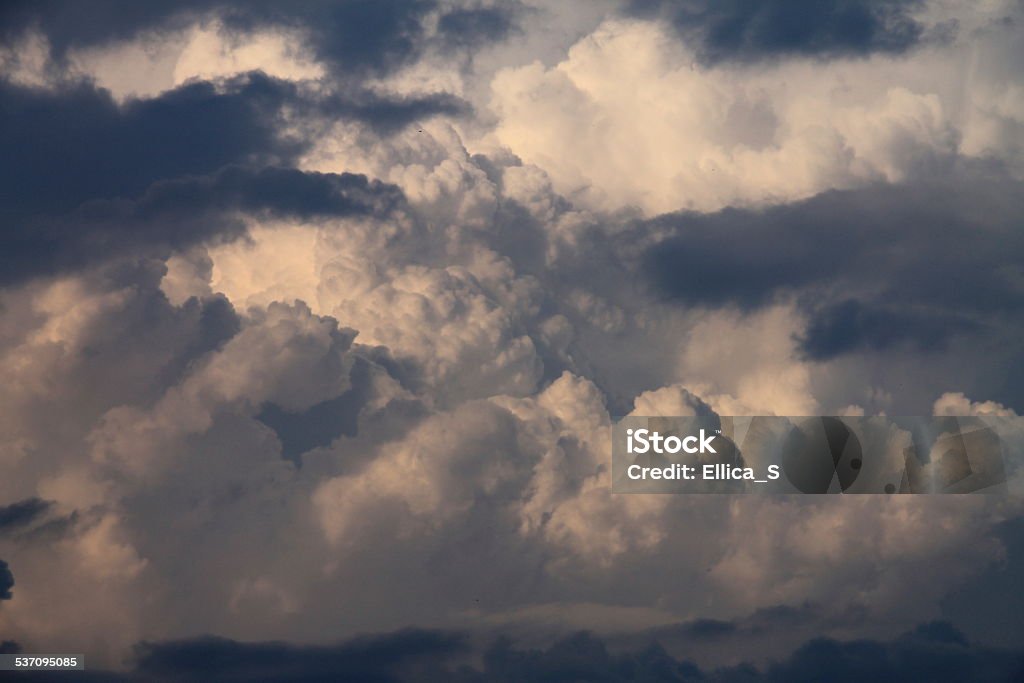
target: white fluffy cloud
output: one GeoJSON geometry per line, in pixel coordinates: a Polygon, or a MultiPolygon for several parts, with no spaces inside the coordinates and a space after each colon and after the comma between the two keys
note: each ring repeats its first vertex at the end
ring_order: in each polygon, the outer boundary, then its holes
{"type": "Polygon", "coordinates": [[[1013,43],[1006,30],[980,28],[944,50],[923,49],[908,56],[828,61],[785,60],[761,66],[702,66],[692,48],[659,23],[611,19],[574,45],[563,60],[549,68],[539,62],[500,71],[493,80],[491,104],[498,120],[493,139],[550,173],[559,192],[582,204],[605,209],[634,205],[651,214],[681,209],[712,210],[736,204],[762,204],[799,199],[822,191],[878,181],[896,181],[942,168],[957,153],[1008,158],[1019,164],[1014,131],[1022,120],[1016,99],[1020,86],[1013,75],[985,66],[991,61],[1002,62],[1013,43]]]}

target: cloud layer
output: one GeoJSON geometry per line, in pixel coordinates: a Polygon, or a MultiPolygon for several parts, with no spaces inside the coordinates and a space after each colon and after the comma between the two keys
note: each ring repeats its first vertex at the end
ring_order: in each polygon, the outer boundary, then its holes
{"type": "Polygon", "coordinates": [[[968,680],[994,683],[1010,680],[1021,672],[1024,660],[1010,652],[975,645],[947,623],[931,621],[890,641],[811,639],[787,658],[759,668],[748,663],[707,670],[688,660],[675,658],[657,644],[641,650],[612,653],[610,644],[587,633],[574,634],[542,649],[520,649],[507,640],[498,640],[484,649],[479,666],[461,662],[472,650],[463,633],[408,630],[380,636],[358,638],[334,646],[302,647],[273,642],[243,643],[211,637],[159,643],[145,643],[137,649],[135,669],[129,673],[95,672],[81,675],[86,680],[127,681],[186,681],[199,677],[211,681],[258,680],[269,681],[328,681],[341,677],[369,681],[412,683],[422,681],[522,683],[557,680],[598,680],[618,683],[750,682],[835,680],[839,681],[928,679],[935,682],[968,680]]]}
{"type": "MultiPolygon", "coordinates": [[[[126,680],[185,680],[211,660],[210,680],[250,677],[256,666],[283,681],[347,674],[373,680],[544,680],[604,672],[609,680],[816,680],[832,661],[860,677],[950,676],[997,680],[1017,664],[978,623],[932,624],[958,588],[1019,558],[1007,554],[1006,528],[1021,515],[1019,492],[1003,497],[799,499],[610,495],[610,424],[617,415],[883,413],[1020,414],[1021,216],[1019,7],[952,8],[943,3],[621,3],[353,2],[332,3],[185,3],[172,7],[99,5],[85,22],[75,2],[5,6],[0,64],[0,374],[0,635],[8,650],[74,649],[126,680]]],[[[1000,597],[980,592],[977,611],[993,610],[1000,597]]]]}

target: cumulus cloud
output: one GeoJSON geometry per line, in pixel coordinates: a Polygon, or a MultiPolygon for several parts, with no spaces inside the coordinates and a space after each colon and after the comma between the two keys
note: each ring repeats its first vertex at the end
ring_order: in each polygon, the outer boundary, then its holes
{"type": "MultiPolygon", "coordinates": [[[[793,335],[798,341],[797,354],[819,362],[863,352],[886,353],[935,357],[948,348],[970,357],[980,340],[1014,336],[1021,289],[1014,284],[1017,268],[1016,223],[1022,209],[1005,200],[1016,195],[1017,182],[1001,176],[970,173],[945,180],[829,193],[801,202],[759,210],[726,210],[712,214],[683,213],[655,219],[656,230],[668,236],[648,249],[641,266],[661,294],[692,306],[766,310],[782,302],[792,302],[806,322],[794,322],[793,335]]],[[[1015,378],[997,388],[1001,396],[1016,396],[1015,378]]],[[[949,381],[973,381],[959,373],[949,381]]],[[[1012,367],[1013,361],[1004,356],[1002,362],[1012,367]]]]}
{"type": "MultiPolygon", "coordinates": [[[[935,616],[950,590],[1005,559],[998,523],[1021,515],[1018,500],[981,497],[798,500],[610,494],[610,428],[615,416],[920,412],[1011,416],[1019,412],[1020,215],[1014,29],[999,10],[964,10],[961,31],[935,36],[951,10],[932,4],[821,3],[798,28],[781,5],[590,4],[568,10],[529,3],[361,1],[332,4],[190,3],[172,8],[97,9],[88,23],[73,4],[5,6],[4,31],[26,49],[0,52],[0,179],[6,188],[0,262],[0,552],[18,572],[18,595],[0,608],[0,629],[30,651],[77,643],[98,666],[119,666],[134,643],[145,641],[123,679],[186,678],[218,661],[209,678],[342,675],[407,680],[519,680],[572,675],[771,680],[818,674],[820,656],[878,676],[912,675],[922,658],[943,658],[959,676],[1005,672],[1011,659],[937,625],[892,640],[888,637],[935,616]],[[413,626],[442,627],[346,641],[356,633],[413,626]],[[481,651],[480,634],[517,637],[481,651]],[[776,661],[740,664],[762,646],[776,661]],[[602,634],[560,639],[583,626],[602,634]]],[[[0,563],[0,593],[11,594],[8,565],[0,563]]]]}
{"type": "Polygon", "coordinates": [[[342,393],[347,389],[351,360],[345,357],[354,335],[349,330],[339,330],[333,320],[316,317],[302,303],[292,307],[275,302],[189,375],[181,384],[170,389],[148,412],[122,405],[107,412],[89,438],[93,459],[102,462],[116,460],[124,469],[145,471],[166,447],[165,442],[187,434],[206,431],[211,424],[213,412],[222,405],[242,404],[243,410],[254,411],[268,400],[289,409],[300,410],[342,393]],[[238,372],[240,367],[252,368],[255,372],[238,372]]]}
{"type": "MultiPolygon", "coordinates": [[[[400,198],[381,184],[346,173],[339,177],[312,175],[273,166],[297,154],[303,143],[281,139],[273,126],[282,107],[299,96],[290,86],[255,73],[226,85],[226,93],[207,82],[189,85],[160,97],[117,107],[105,93],[82,84],[56,94],[1,84],[0,98],[7,100],[5,136],[0,142],[9,162],[4,168],[13,221],[3,232],[6,259],[4,273],[6,281],[102,258],[137,245],[186,246],[190,241],[239,232],[230,212],[271,210],[287,214],[387,212],[371,195],[380,194],[379,202],[396,202],[400,198]],[[153,130],[174,129],[179,137],[152,134],[153,130]],[[187,129],[176,124],[191,121],[187,129]]],[[[337,115],[368,119],[385,129],[406,124],[411,118],[451,110],[455,105],[445,100],[390,101],[373,96],[360,102],[341,100],[327,106],[337,115]]]]}
{"type": "Polygon", "coordinates": [[[995,401],[971,402],[962,392],[950,392],[943,395],[937,399],[934,405],[934,415],[954,415],[959,416],[972,415],[984,416],[1013,417],[1017,415],[1014,411],[995,401]]]}
{"type": "MultiPolygon", "coordinates": [[[[904,59],[877,57],[868,61],[840,59],[825,62],[791,59],[751,67],[731,64],[702,65],[692,43],[681,42],[657,22],[617,19],[609,20],[570,48],[564,60],[550,66],[538,62],[501,70],[493,80],[491,105],[499,119],[492,136],[529,162],[537,163],[550,173],[559,192],[585,205],[606,208],[632,205],[652,214],[686,207],[704,211],[735,205],[758,205],[803,198],[825,190],[929,176],[947,166],[957,154],[1013,159],[1013,135],[1000,136],[1017,117],[1005,94],[994,94],[999,87],[1017,90],[1007,74],[974,65],[1009,50],[1009,34],[996,29],[973,34],[944,51],[926,50],[904,59]],[[983,126],[1003,142],[962,145],[960,141],[979,139],[983,126]],[[951,79],[963,86],[949,91],[951,79]]],[[[764,12],[783,12],[774,4],[764,12]]],[[[761,4],[747,8],[755,15],[761,4]]]]}

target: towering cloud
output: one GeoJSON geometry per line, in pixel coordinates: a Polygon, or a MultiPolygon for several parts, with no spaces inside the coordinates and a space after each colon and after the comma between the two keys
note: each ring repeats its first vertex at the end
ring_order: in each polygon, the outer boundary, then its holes
{"type": "MultiPolygon", "coordinates": [[[[955,7],[943,2],[595,3],[346,0],[332,3],[6,4],[0,14],[0,489],[0,650],[82,650],[99,675],[132,680],[193,678],[290,680],[344,675],[375,680],[548,680],[604,672],[609,680],[788,680],[823,677],[823,661],[867,677],[1003,677],[1018,663],[951,595],[986,573],[1019,570],[1007,534],[1021,514],[1019,491],[1004,497],[801,499],[610,495],[610,424],[620,415],[872,413],[1018,415],[1021,410],[1021,145],[1020,7],[955,7]]],[[[977,613],[995,610],[998,596],[977,590],[977,613]]]]}

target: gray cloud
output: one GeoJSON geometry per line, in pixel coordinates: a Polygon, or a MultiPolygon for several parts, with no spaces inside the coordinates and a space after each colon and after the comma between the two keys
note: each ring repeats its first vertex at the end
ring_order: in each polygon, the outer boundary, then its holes
{"type": "MultiPolygon", "coordinates": [[[[135,669],[102,680],[233,678],[404,680],[770,680],[823,674],[819,653],[863,671],[862,651],[880,658],[879,680],[913,676],[912,652],[947,658],[958,675],[985,674],[977,662],[1007,660],[939,626],[895,640],[805,642],[811,634],[877,636],[927,618],[950,588],[1000,556],[991,520],[1018,512],[1006,500],[803,501],[612,497],[606,483],[608,413],[823,409],[877,396],[882,409],[908,405],[896,382],[919,386],[929,408],[942,391],[960,390],[1019,351],[1021,185],[998,169],[958,168],[958,145],[973,133],[958,116],[962,81],[935,75],[960,56],[909,51],[920,37],[897,30],[904,8],[828,3],[810,9],[789,43],[779,5],[707,7],[705,21],[683,29],[706,37],[706,59],[751,61],[770,55],[900,54],[900,59],[780,62],[765,70],[732,64],[704,70],[657,25],[590,13],[583,31],[568,16],[483,1],[448,3],[94,5],[89,23],[71,4],[10,5],[14,33],[33,21],[71,63],[77,47],[101,46],[99,61],[137,52],[109,41],[127,37],[163,45],[168,31],[216,14],[225,33],[196,32],[179,67],[201,74],[208,49],[214,71],[248,67],[271,29],[271,68],[296,49],[328,72],[322,80],[290,82],[256,72],[121,102],[90,84],[53,78],[37,89],[4,85],[4,200],[0,245],[1,493],[9,505],[0,554],[17,551],[18,599],[2,605],[0,628],[34,651],[48,639],[83,644],[98,667],[116,664],[141,636],[135,669]],[[836,35],[843,8],[870,14],[864,36],[836,35]],[[454,630],[404,632],[329,645],[310,645],[411,624],[454,630]],[[968,379],[892,361],[898,351],[922,363],[958,363],[968,379]],[[640,220],[641,212],[732,205],[745,207],[640,220]],[[489,45],[516,33],[521,13],[538,34],[495,51],[489,45]],[[794,201],[788,199],[883,178],[908,180],[794,201]],[[763,654],[778,660],[722,670],[722,663],[763,654]],[[857,376],[860,360],[900,378],[857,376]],[[529,53],[537,41],[557,47],[537,65],[529,53]],[[496,632],[532,637],[480,648],[496,632]],[[715,33],[732,11],[738,38],[715,33]],[[474,98],[474,108],[438,88],[474,98]],[[563,638],[582,627],[600,634],[563,638]]],[[[81,67],[121,85],[145,74],[146,63],[120,82],[107,62],[81,67]]],[[[979,107],[1013,121],[1001,98],[978,98],[979,107]]]]}
{"type": "Polygon", "coordinates": [[[443,44],[463,48],[470,48],[500,41],[517,29],[516,15],[524,11],[522,4],[515,0],[497,6],[457,8],[443,15],[439,20],[438,29],[443,44]]]}
{"type": "Polygon", "coordinates": [[[801,340],[802,347],[809,358],[817,360],[829,359],[843,354],[861,351],[883,351],[889,348],[907,346],[918,351],[931,352],[945,349],[951,336],[979,331],[982,325],[961,314],[943,311],[920,312],[887,306],[883,303],[868,305],[855,299],[851,299],[822,307],[816,310],[801,340]]]}
{"type": "Polygon", "coordinates": [[[52,506],[52,502],[42,500],[38,498],[30,498],[5,506],[0,506],[0,535],[28,526],[45,515],[52,506]]]}
{"type": "Polygon", "coordinates": [[[399,189],[359,175],[310,173],[288,168],[229,166],[207,176],[194,176],[155,182],[135,200],[121,199],[89,201],[71,212],[56,217],[40,216],[25,220],[9,233],[0,233],[0,243],[6,248],[0,259],[0,282],[12,283],[42,274],[50,274],[130,254],[166,255],[170,249],[183,249],[203,240],[231,239],[244,233],[244,226],[238,218],[241,213],[307,218],[330,216],[385,215],[403,201],[399,189]]]}
{"type": "Polygon", "coordinates": [[[110,94],[87,83],[76,83],[54,91],[30,88],[0,81],[0,151],[7,233],[37,213],[52,214],[70,210],[87,200],[136,196],[157,180],[188,174],[208,174],[229,163],[282,161],[292,158],[302,147],[279,138],[275,128],[281,107],[295,95],[293,86],[257,74],[233,80],[223,92],[210,82],[191,83],[155,98],[116,105],[110,94]]]}
{"type": "MultiPolygon", "coordinates": [[[[346,680],[388,683],[412,683],[444,680],[456,683],[531,683],[545,681],[600,681],[604,683],[786,683],[827,680],[841,683],[867,680],[890,681],[925,680],[941,683],[970,680],[982,683],[1007,683],[1024,671],[1024,655],[1019,651],[988,648],[971,643],[947,623],[932,621],[889,641],[871,640],[843,641],[820,637],[806,642],[787,657],[760,667],[747,663],[711,669],[672,656],[655,642],[638,649],[612,652],[605,640],[588,633],[577,633],[541,649],[526,649],[504,638],[477,652],[480,664],[469,664],[465,657],[476,650],[464,633],[412,630],[353,639],[334,646],[301,646],[281,642],[243,643],[226,639],[206,637],[178,641],[143,643],[136,647],[136,665],[130,673],[120,674],[94,671],[85,677],[109,676],[100,680],[185,682],[200,677],[212,683],[224,681],[304,682],[346,680]]],[[[51,680],[45,674],[29,680],[51,680]]]]}
{"type": "Polygon", "coordinates": [[[73,528],[79,517],[77,511],[64,515],[56,514],[54,502],[37,498],[29,498],[0,508],[0,538],[10,538],[20,542],[30,542],[38,540],[57,540],[67,535],[73,528]]]}
{"type": "Polygon", "coordinates": [[[303,29],[317,57],[332,65],[339,78],[386,73],[415,59],[435,40],[426,31],[423,20],[432,11],[441,11],[439,24],[442,47],[460,48],[503,39],[514,27],[522,6],[517,2],[487,7],[462,7],[446,8],[434,0],[345,0],[338,2],[299,1],[284,5],[268,0],[245,2],[234,0],[190,0],[174,3],[147,3],[143,6],[120,0],[107,0],[85,10],[77,3],[60,0],[40,3],[16,2],[6,3],[0,13],[0,32],[9,40],[28,28],[37,28],[50,40],[59,58],[71,47],[87,47],[130,38],[147,31],[172,31],[203,19],[218,17],[229,31],[250,31],[254,29],[282,27],[303,29]]]}
{"type": "Polygon", "coordinates": [[[848,353],[906,347],[924,351],[942,349],[952,336],[975,333],[1019,314],[1024,302],[1024,293],[1015,284],[1024,250],[1024,241],[1018,228],[1024,209],[1019,184],[1004,177],[970,174],[936,182],[878,186],[857,190],[825,193],[808,200],[759,210],[728,209],[712,214],[677,214],[654,219],[649,226],[670,236],[649,249],[643,262],[660,292],[687,305],[715,307],[729,305],[749,310],[768,305],[781,296],[795,296],[811,317],[801,346],[811,359],[824,360],[848,353]]]}
{"type": "Polygon", "coordinates": [[[824,638],[812,640],[793,653],[788,659],[770,666],[763,677],[770,681],[812,681],[826,679],[842,683],[869,680],[990,681],[994,683],[1014,680],[1024,672],[1024,657],[1021,653],[973,646],[955,629],[945,622],[933,622],[919,627],[888,643],[867,640],[844,642],[824,638]]]}
{"type": "Polygon", "coordinates": [[[447,660],[466,651],[465,636],[453,633],[409,629],[388,635],[357,638],[333,647],[295,646],[284,643],[238,643],[226,639],[210,638],[163,643],[141,644],[138,650],[138,671],[144,676],[179,678],[202,677],[209,680],[227,679],[276,681],[355,680],[376,681],[439,680],[448,674],[447,660]]]}
{"type": "Polygon", "coordinates": [[[955,623],[971,637],[1010,648],[1024,639],[1024,596],[1018,589],[1024,581],[1024,519],[1018,517],[996,525],[996,532],[1002,541],[1006,550],[1005,556],[1001,561],[994,563],[983,572],[951,590],[943,600],[941,606],[943,616],[955,623]]]}
{"type": "Polygon", "coordinates": [[[327,446],[340,436],[354,437],[358,435],[359,414],[371,397],[369,382],[371,369],[370,362],[358,357],[353,366],[351,376],[352,388],[338,396],[319,403],[304,411],[298,412],[285,410],[273,403],[267,403],[255,418],[273,429],[282,444],[282,457],[302,466],[302,454],[315,448],[327,446]]]}
{"type": "Polygon", "coordinates": [[[388,97],[359,90],[312,96],[295,85],[256,72],[223,83],[195,82],[149,99],[116,104],[108,93],[82,81],[53,91],[0,83],[0,181],[5,221],[0,231],[0,281],[9,282],[90,262],[145,246],[182,247],[203,238],[238,235],[240,228],[229,212],[267,210],[282,215],[311,216],[382,212],[400,200],[400,191],[356,176],[308,174],[288,167],[309,144],[279,135],[283,107],[307,121],[338,118],[362,122],[382,134],[393,133],[412,122],[440,114],[459,114],[465,105],[452,96],[388,97]]]}
{"type": "Polygon", "coordinates": [[[626,0],[626,12],[637,16],[665,18],[684,38],[697,42],[701,57],[709,62],[730,61],[752,61],[781,56],[811,56],[825,58],[876,53],[901,53],[917,45],[923,37],[924,27],[912,17],[912,12],[923,4],[920,0],[884,0],[880,2],[865,0],[774,0],[763,2],[756,0],[729,0],[722,2],[699,0],[626,0]]]}
{"type": "Polygon", "coordinates": [[[4,561],[0,559],[0,600],[10,600],[13,596],[11,590],[15,583],[13,574],[10,569],[8,564],[4,561]]]}
{"type": "MultiPolygon", "coordinates": [[[[819,607],[809,604],[800,606],[780,605],[772,607],[761,608],[744,617],[729,620],[701,618],[652,629],[634,637],[645,637],[665,643],[676,641],[721,641],[728,642],[739,637],[769,635],[780,630],[802,630],[809,625],[821,625],[825,618],[825,612],[819,607]]],[[[851,614],[844,614],[842,621],[848,624],[854,621],[851,614]]]]}

